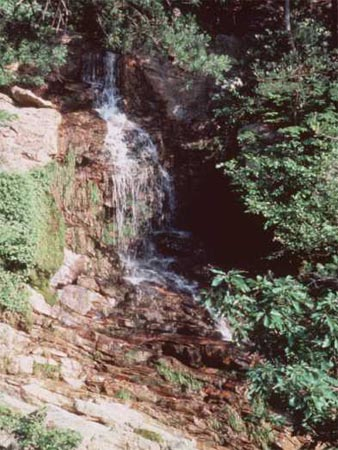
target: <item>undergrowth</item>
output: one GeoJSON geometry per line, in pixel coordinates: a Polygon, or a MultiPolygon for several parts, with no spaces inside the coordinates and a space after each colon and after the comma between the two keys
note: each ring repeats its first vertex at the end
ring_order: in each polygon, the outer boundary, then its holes
{"type": "Polygon", "coordinates": [[[0,429],[10,433],[16,439],[19,450],[73,450],[80,444],[81,438],[79,434],[71,430],[67,430],[52,428],[47,428],[45,424],[46,412],[43,410],[37,411],[25,416],[14,412],[5,407],[0,406],[0,429]]]}

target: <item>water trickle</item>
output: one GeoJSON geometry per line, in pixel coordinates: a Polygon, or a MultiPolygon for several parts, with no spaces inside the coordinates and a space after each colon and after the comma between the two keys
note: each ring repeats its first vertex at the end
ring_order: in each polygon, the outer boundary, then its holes
{"type": "Polygon", "coordinates": [[[95,108],[103,119],[107,122],[107,133],[105,141],[105,149],[109,157],[112,175],[112,199],[114,211],[114,220],[116,244],[125,261],[131,256],[133,245],[137,239],[149,236],[153,228],[163,227],[169,224],[173,210],[173,189],[170,176],[160,163],[156,147],[147,133],[135,123],[128,119],[119,106],[121,102],[116,85],[116,79],[117,55],[107,52],[103,56],[94,54],[88,56],[84,64],[84,80],[92,85],[96,92],[95,108]]]}
{"type": "MultiPolygon", "coordinates": [[[[175,229],[173,225],[175,210],[175,199],[173,183],[170,174],[161,164],[156,147],[148,134],[124,114],[121,107],[121,100],[117,87],[117,55],[107,52],[103,54],[89,54],[84,61],[83,75],[84,81],[90,84],[96,93],[95,109],[107,123],[107,133],[104,146],[108,156],[108,163],[111,167],[112,197],[116,245],[126,273],[125,279],[135,285],[139,285],[144,282],[159,285],[197,297],[198,282],[188,280],[173,269],[176,261],[175,257],[165,257],[157,251],[154,238],[158,234],[166,234],[182,239],[190,239],[190,233],[175,229]],[[142,241],[141,252],[138,244],[142,241]]],[[[227,341],[231,335],[225,322],[216,318],[217,329],[227,341]]]]}

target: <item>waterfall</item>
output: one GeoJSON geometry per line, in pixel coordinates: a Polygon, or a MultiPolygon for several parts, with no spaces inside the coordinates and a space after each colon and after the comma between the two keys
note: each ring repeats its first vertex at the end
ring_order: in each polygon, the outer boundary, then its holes
{"type": "Polygon", "coordinates": [[[170,222],[174,208],[173,203],[173,187],[170,175],[160,164],[157,149],[147,133],[136,124],[127,118],[120,108],[121,101],[116,85],[117,55],[108,52],[103,55],[97,54],[88,55],[84,63],[84,81],[91,84],[96,93],[95,108],[99,114],[107,122],[107,133],[105,141],[105,150],[111,165],[112,180],[112,202],[114,210],[114,226],[116,245],[123,259],[131,258],[133,244],[141,238],[147,239],[152,230],[167,226],[170,222]]]}
{"type": "Polygon", "coordinates": [[[171,270],[174,258],[161,256],[157,251],[153,239],[154,235],[159,232],[165,230],[172,233],[178,233],[172,226],[175,207],[173,182],[168,172],[161,164],[156,146],[146,132],[126,116],[121,107],[121,100],[117,87],[117,55],[107,52],[103,54],[88,54],[84,60],[83,75],[84,81],[92,86],[95,92],[95,109],[107,124],[107,133],[104,144],[111,173],[114,236],[120,259],[124,263],[126,274],[125,279],[134,284],[139,284],[145,281],[171,287],[183,292],[193,293],[197,284],[189,282],[183,277],[171,270]]]}
{"type": "MultiPolygon", "coordinates": [[[[157,149],[147,132],[128,118],[122,110],[121,101],[117,87],[117,55],[110,52],[102,54],[88,54],[84,60],[83,75],[84,81],[92,86],[95,92],[95,109],[107,124],[107,132],[104,145],[111,175],[112,189],[112,203],[114,211],[113,223],[117,248],[126,273],[125,279],[137,286],[144,282],[157,284],[180,292],[189,294],[197,298],[198,282],[188,280],[173,269],[176,261],[174,257],[165,257],[157,251],[153,238],[159,233],[164,233],[185,239],[190,239],[190,233],[174,228],[173,219],[175,212],[175,196],[173,183],[170,174],[161,164],[157,149]],[[141,252],[138,244],[142,241],[141,252]]],[[[231,334],[224,320],[214,316],[217,328],[225,340],[231,339],[231,334]]]]}

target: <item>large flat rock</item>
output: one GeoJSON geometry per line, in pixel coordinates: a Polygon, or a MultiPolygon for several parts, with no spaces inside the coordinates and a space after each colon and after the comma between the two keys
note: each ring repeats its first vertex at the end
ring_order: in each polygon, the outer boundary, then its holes
{"type": "MultiPolygon", "coordinates": [[[[154,422],[151,418],[128,407],[117,403],[106,403],[98,404],[91,402],[77,400],[78,414],[70,412],[57,405],[53,393],[49,392],[50,401],[46,405],[46,426],[61,429],[70,429],[80,433],[82,441],[76,450],[124,450],[128,449],[143,450],[198,450],[195,442],[182,436],[175,430],[169,429],[154,422]]],[[[37,409],[32,403],[41,406],[41,387],[36,398],[29,390],[34,401],[26,402],[4,393],[0,394],[0,405],[6,406],[17,412],[28,414],[37,409]]],[[[47,390],[43,390],[45,398],[47,390]]]]}
{"type": "Polygon", "coordinates": [[[39,167],[43,166],[50,162],[57,153],[58,149],[58,132],[61,121],[61,114],[54,109],[50,108],[20,107],[16,106],[11,98],[5,95],[0,93],[0,111],[7,113],[11,118],[0,125],[0,170],[24,172],[39,167]]]}

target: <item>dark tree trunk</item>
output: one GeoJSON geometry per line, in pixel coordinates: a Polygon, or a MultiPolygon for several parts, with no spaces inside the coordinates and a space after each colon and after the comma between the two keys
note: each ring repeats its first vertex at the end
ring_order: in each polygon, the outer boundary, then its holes
{"type": "Polygon", "coordinates": [[[333,48],[338,48],[338,0],[332,0],[331,5],[332,3],[332,44],[333,48]]]}
{"type": "Polygon", "coordinates": [[[284,12],[285,28],[286,32],[288,36],[290,45],[293,50],[296,50],[295,45],[295,44],[292,32],[291,23],[290,1],[291,0],[285,0],[284,12]]]}

